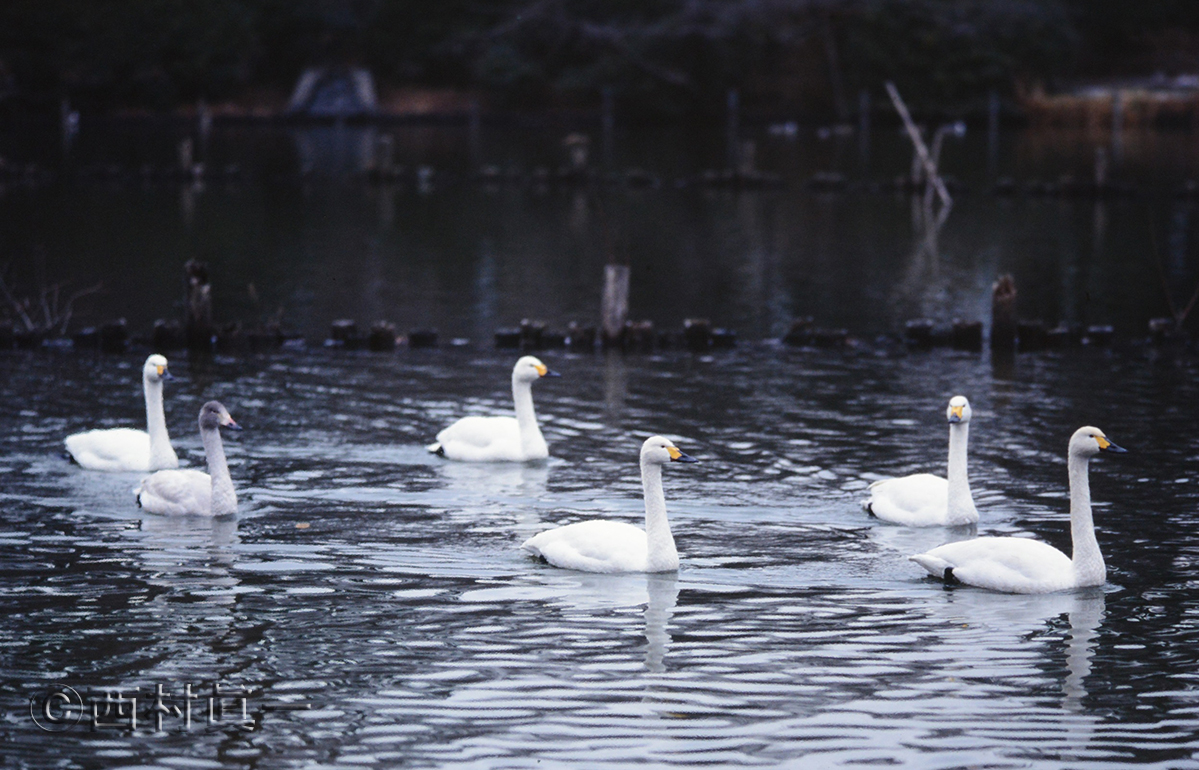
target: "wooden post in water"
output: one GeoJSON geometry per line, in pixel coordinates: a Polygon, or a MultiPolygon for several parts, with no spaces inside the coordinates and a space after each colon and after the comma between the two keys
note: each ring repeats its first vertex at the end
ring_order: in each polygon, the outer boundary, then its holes
{"type": "Polygon", "coordinates": [[[1118,89],[1114,89],[1112,93],[1112,135],[1111,139],[1112,153],[1112,162],[1119,164],[1122,154],[1122,133],[1124,121],[1123,113],[1124,109],[1122,94],[1118,89]]]}
{"type": "Polygon", "coordinates": [[[629,265],[607,264],[605,268],[605,278],[601,310],[603,345],[607,347],[621,344],[628,315],[628,305],[630,278],[630,269],[629,265]]]}
{"type": "Polygon", "coordinates": [[[64,159],[69,158],[79,127],[79,113],[71,109],[69,100],[64,98],[60,105],[60,121],[62,140],[62,148],[64,159]]]}
{"type": "Polygon", "coordinates": [[[481,120],[480,105],[478,99],[472,99],[469,109],[468,122],[468,138],[469,150],[472,167],[477,169],[482,162],[481,141],[481,120]]]}
{"type": "Polygon", "coordinates": [[[864,89],[859,94],[858,104],[859,118],[858,132],[859,136],[859,159],[861,167],[865,168],[868,164],[869,156],[871,121],[871,112],[872,108],[870,92],[864,89]]]}
{"type": "Polygon", "coordinates": [[[194,144],[191,137],[187,136],[180,140],[177,150],[179,167],[180,173],[186,178],[192,175],[194,164],[194,144]]]}
{"type": "Polygon", "coordinates": [[[1094,175],[1094,182],[1097,190],[1102,191],[1107,185],[1108,158],[1106,149],[1101,146],[1095,148],[1094,175]]]}
{"type": "Polygon", "coordinates": [[[1017,292],[1014,278],[1009,274],[1003,274],[993,285],[992,301],[991,349],[993,353],[1011,353],[1015,348],[1017,336],[1016,305],[1017,292]]]}
{"type": "Polygon", "coordinates": [[[212,113],[205,100],[199,99],[197,107],[198,162],[203,163],[208,163],[208,146],[212,123],[212,113]]]}
{"type": "Polygon", "coordinates": [[[727,123],[726,127],[727,137],[727,168],[732,169],[737,168],[740,157],[739,128],[739,93],[737,89],[730,89],[727,94],[727,123]]]}
{"type": "Polygon", "coordinates": [[[612,87],[603,87],[601,95],[601,126],[602,160],[605,169],[611,169],[614,161],[614,93],[612,87]]]}
{"type": "Polygon", "coordinates": [[[999,141],[999,125],[1001,102],[997,92],[993,90],[989,93],[988,112],[988,173],[991,178],[995,177],[998,169],[999,141]]]}
{"type": "Polygon", "coordinates": [[[194,350],[212,350],[214,331],[212,319],[212,303],[208,264],[192,258],[184,265],[187,278],[187,313],[185,321],[185,334],[188,348],[194,350]]]}

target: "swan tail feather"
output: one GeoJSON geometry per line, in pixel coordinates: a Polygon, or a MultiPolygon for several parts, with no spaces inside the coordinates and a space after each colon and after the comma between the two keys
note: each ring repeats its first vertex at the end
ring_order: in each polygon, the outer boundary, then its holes
{"type": "Polygon", "coordinates": [[[954,565],[944,559],[933,555],[929,553],[924,553],[911,556],[910,560],[918,564],[924,568],[933,576],[948,582],[958,582],[956,578],[952,575],[954,565]]]}

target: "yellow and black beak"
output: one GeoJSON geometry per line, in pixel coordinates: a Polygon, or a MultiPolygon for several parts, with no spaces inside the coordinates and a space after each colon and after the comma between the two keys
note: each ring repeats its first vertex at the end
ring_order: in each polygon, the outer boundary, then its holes
{"type": "Polygon", "coordinates": [[[950,423],[961,423],[963,419],[964,406],[949,406],[949,417],[948,419],[950,423]]]}
{"type": "Polygon", "coordinates": [[[172,374],[168,370],[166,365],[156,366],[158,377],[159,375],[160,380],[167,381],[173,380],[175,379],[172,374]]]}
{"type": "Polygon", "coordinates": [[[549,369],[543,364],[534,365],[540,377],[559,377],[561,374],[549,369]]]}
{"type": "Polygon", "coordinates": [[[1103,436],[1094,436],[1097,442],[1101,451],[1107,451],[1117,453],[1126,453],[1127,450],[1115,444],[1103,436]]]}
{"type": "Polygon", "coordinates": [[[677,447],[670,446],[666,448],[672,461],[688,463],[696,463],[698,460],[680,451],[677,447]]]}
{"type": "Polygon", "coordinates": [[[242,431],[243,429],[240,425],[235,422],[231,416],[226,413],[221,418],[221,426],[236,431],[242,431]]]}

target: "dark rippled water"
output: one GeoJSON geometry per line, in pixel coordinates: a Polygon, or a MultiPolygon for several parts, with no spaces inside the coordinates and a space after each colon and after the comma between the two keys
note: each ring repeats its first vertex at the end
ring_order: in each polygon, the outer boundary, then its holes
{"type": "Polygon", "coordinates": [[[769,766],[1075,768],[1199,766],[1199,360],[1129,347],[1020,357],[1010,368],[973,353],[911,353],[885,346],[843,351],[799,351],[756,343],[714,356],[545,355],[563,378],[538,384],[535,396],[552,456],[547,464],[482,466],[448,463],[422,450],[441,425],[466,413],[506,411],[511,355],[473,347],[383,354],[318,351],[201,361],[173,358],[166,414],[175,444],[192,466],[203,462],[194,419],[202,401],[218,397],[247,430],[226,442],[242,507],[233,520],[169,519],[141,514],[129,492],[138,476],[85,472],[59,458],[62,436],[85,427],[140,423],[139,355],[2,354],[0,430],[7,448],[0,463],[1,752],[18,767],[479,767],[769,766]],[[1101,590],[1029,597],[941,587],[905,556],[970,532],[907,529],[872,521],[858,506],[866,484],[881,476],[945,467],[945,402],[957,392],[974,404],[969,467],[985,533],[1031,534],[1068,549],[1064,448],[1076,426],[1097,424],[1130,453],[1092,462],[1092,492],[1110,580],[1101,590]],[[639,444],[654,431],[669,435],[701,464],[665,469],[668,505],[683,564],[677,575],[597,576],[557,570],[522,555],[518,543],[541,528],[594,516],[640,521],[639,444]],[[162,731],[76,728],[52,736],[33,726],[27,703],[56,681],[84,690],[245,687],[254,730],[167,718],[162,731]],[[301,702],[308,710],[267,710],[301,702]]]}

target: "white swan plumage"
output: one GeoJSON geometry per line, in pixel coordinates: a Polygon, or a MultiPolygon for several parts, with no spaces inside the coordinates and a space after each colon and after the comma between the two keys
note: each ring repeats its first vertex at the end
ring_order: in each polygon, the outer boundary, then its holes
{"type": "Polygon", "coordinates": [[[551,529],[540,533],[525,541],[521,548],[557,567],[599,573],[645,572],[663,572],[677,570],[679,559],[668,521],[662,484],[662,466],[670,462],[694,463],[696,459],[682,453],[669,439],[654,435],[645,441],[641,449],[640,463],[645,505],[645,530],[626,523],[606,520],[590,520],[551,529]]]}
{"type": "Polygon", "coordinates": [[[148,471],[178,467],[178,458],[171,445],[166,426],[163,404],[163,381],[173,379],[169,372],[167,358],[154,353],[148,357],[143,367],[142,375],[147,421],[147,431],[125,428],[97,429],[69,435],[63,442],[73,461],[85,469],[118,472],[125,471],[148,471]]]}
{"type": "Polygon", "coordinates": [[[237,499],[229,471],[220,434],[220,427],[241,430],[223,405],[211,400],[202,407],[199,418],[200,431],[209,473],[191,469],[159,471],[145,478],[135,492],[138,506],[151,513],[166,515],[191,515],[222,516],[237,513],[237,499]]]}
{"type": "Polygon", "coordinates": [[[926,472],[897,478],[879,480],[869,486],[871,497],[861,503],[864,508],[881,520],[908,526],[960,526],[976,523],[979,518],[969,486],[967,472],[967,455],[968,433],[972,411],[967,398],[959,395],[950,400],[946,414],[950,425],[947,479],[926,472]]]}
{"type": "Polygon", "coordinates": [[[1120,452],[1127,451],[1113,444],[1099,428],[1087,426],[1077,430],[1070,440],[1068,454],[1071,530],[1073,549],[1072,558],[1044,542],[1019,537],[984,537],[946,544],[910,558],[938,578],[1008,593],[1034,594],[1101,585],[1106,581],[1106,567],[1094,532],[1088,476],[1089,460],[1101,451],[1120,452]]]}
{"type": "Polygon", "coordinates": [[[463,418],[438,433],[436,443],[427,446],[428,451],[455,460],[480,462],[503,461],[521,462],[548,458],[548,448],[539,428],[533,404],[531,388],[533,382],[547,376],[559,376],[534,356],[523,356],[514,365],[512,375],[512,389],[516,416],[471,416],[463,418]]]}

